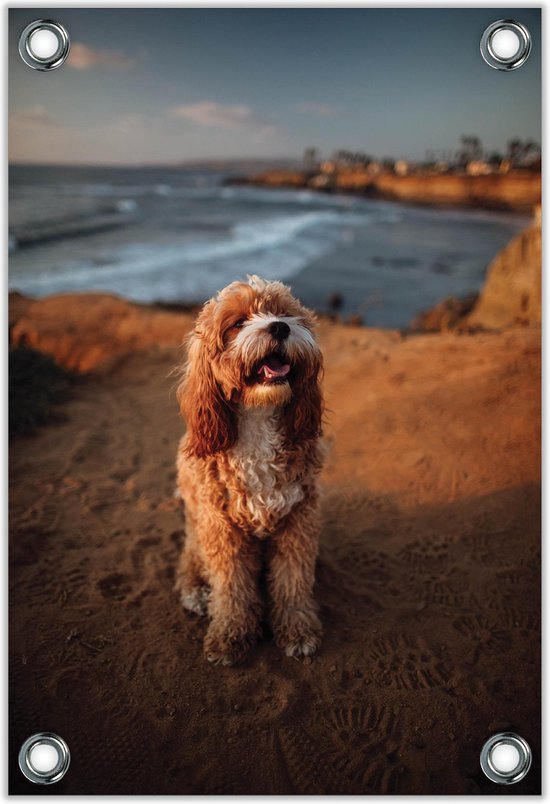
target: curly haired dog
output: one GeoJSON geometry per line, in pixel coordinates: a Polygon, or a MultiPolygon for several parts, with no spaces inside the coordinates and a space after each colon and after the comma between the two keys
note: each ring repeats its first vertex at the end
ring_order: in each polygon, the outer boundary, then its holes
{"type": "Polygon", "coordinates": [[[276,641],[289,657],[309,656],[319,647],[322,631],[312,593],[319,532],[318,495],[315,479],[321,467],[320,433],[323,407],[320,379],[322,357],[314,335],[314,315],[297,301],[285,285],[252,276],[248,283],[235,281],[204,305],[189,341],[188,358],[178,396],[187,427],[178,452],[178,487],[186,506],[186,541],[179,565],[176,586],[184,609],[211,617],[204,647],[208,661],[228,665],[239,661],[260,634],[263,610],[260,577],[266,569],[269,619],[276,641]]]}

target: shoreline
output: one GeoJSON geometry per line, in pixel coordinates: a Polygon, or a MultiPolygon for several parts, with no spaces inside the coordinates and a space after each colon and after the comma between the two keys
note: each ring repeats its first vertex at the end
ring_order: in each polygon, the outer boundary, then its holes
{"type": "Polygon", "coordinates": [[[414,174],[399,176],[392,173],[369,174],[365,171],[347,170],[328,175],[307,173],[295,170],[273,170],[258,174],[230,177],[224,181],[225,186],[240,186],[245,185],[275,189],[309,190],[320,193],[355,194],[375,199],[405,203],[416,206],[435,207],[476,208],[497,211],[526,213],[541,203],[541,174],[523,171],[475,176],[464,174],[414,174]]]}
{"type": "MultiPolygon", "coordinates": [[[[455,328],[467,331],[471,322],[475,330],[497,330],[513,323],[531,323],[540,321],[540,280],[541,246],[540,215],[535,215],[532,224],[510,239],[488,265],[485,280],[479,291],[442,297],[420,310],[404,324],[387,326],[369,323],[363,319],[369,307],[352,312],[345,312],[343,292],[336,285],[324,298],[324,303],[313,304],[305,300],[320,322],[391,332],[398,332],[405,336],[455,328]],[[508,285],[512,278],[512,293],[508,285]],[[477,309],[482,302],[482,313],[477,309]]],[[[38,297],[14,289],[9,291],[10,327],[19,330],[18,322],[32,305],[37,310],[55,309],[54,317],[63,314],[64,301],[70,305],[75,299],[79,309],[82,303],[84,314],[91,315],[84,300],[94,301],[101,307],[106,304],[110,314],[125,319],[125,327],[140,312],[156,322],[161,321],[161,342],[167,336],[165,322],[178,316],[195,318],[203,302],[192,300],[165,300],[158,298],[147,301],[134,301],[120,294],[98,291],[72,291],[53,293],[38,297]]],[[[292,286],[301,298],[305,298],[305,284],[301,289],[300,274],[293,278],[292,286]]],[[[51,339],[56,339],[56,320],[47,323],[51,339]]],[[[27,334],[20,336],[22,342],[27,343],[27,334]]],[[[71,329],[78,328],[78,316],[71,329]]]]}
{"type": "MultiPolygon", "coordinates": [[[[55,249],[45,252],[51,282],[33,275],[34,254],[22,250],[11,255],[10,290],[39,299],[53,294],[88,291],[110,293],[142,304],[151,303],[166,309],[198,306],[225,284],[255,270],[271,278],[270,269],[283,268],[281,279],[291,285],[304,304],[321,314],[338,314],[341,320],[357,322],[359,316],[370,326],[406,329],[414,318],[447,297],[460,297],[480,290],[490,263],[530,221],[529,216],[512,213],[447,208],[417,209],[399,203],[360,201],[349,197],[343,202],[326,196],[317,204],[313,192],[303,191],[307,198],[294,205],[290,192],[281,191],[283,204],[273,203],[273,215],[283,215],[284,227],[279,226],[276,258],[268,259],[271,230],[262,231],[262,220],[256,221],[252,235],[259,242],[257,255],[244,247],[244,266],[234,256],[225,271],[222,256],[212,262],[220,280],[205,277],[203,291],[199,281],[188,281],[196,270],[192,253],[187,266],[185,248],[180,258],[174,245],[162,244],[159,250],[145,244],[139,252],[121,245],[124,235],[105,245],[111,259],[101,257],[102,241],[68,243],[58,252],[62,261],[73,252],[82,262],[82,279],[63,268],[55,275],[55,249]],[[307,221],[313,215],[321,220],[327,215],[331,226],[326,231],[318,224],[294,237],[292,233],[292,215],[307,221]],[[137,275],[137,285],[129,285],[118,277],[129,273],[137,256],[147,269],[137,275]],[[324,212],[325,205],[333,205],[336,211],[324,212]],[[182,265],[180,281],[176,258],[182,265]],[[286,242],[285,229],[291,234],[286,242]]],[[[242,192],[244,197],[276,195],[276,191],[255,189],[242,192]]],[[[218,248],[231,252],[233,234],[228,230],[218,248]]],[[[239,249],[250,235],[244,226],[237,239],[239,249]]]]}

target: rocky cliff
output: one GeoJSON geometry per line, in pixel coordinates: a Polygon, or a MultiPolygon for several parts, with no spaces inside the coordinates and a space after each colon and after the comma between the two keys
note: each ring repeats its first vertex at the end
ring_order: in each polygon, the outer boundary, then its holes
{"type": "Polygon", "coordinates": [[[380,196],[401,201],[418,203],[463,205],[509,209],[529,209],[540,203],[541,185],[541,175],[525,172],[473,176],[458,174],[445,174],[426,176],[419,175],[399,176],[392,174],[381,174],[376,177],[371,190],[380,196]]]}
{"type": "Polygon", "coordinates": [[[30,300],[17,294],[10,294],[11,343],[16,346],[25,346],[52,357],[58,365],[78,373],[110,368],[122,358],[132,353],[180,345],[191,326],[194,316],[190,314],[172,312],[135,304],[113,296],[97,293],[58,294],[38,300],[30,300]]]}
{"type": "Polygon", "coordinates": [[[309,188],[327,191],[360,192],[370,196],[416,204],[471,206],[500,209],[529,210],[541,202],[541,175],[525,171],[475,176],[463,174],[414,174],[402,176],[387,172],[372,175],[362,169],[343,169],[334,174],[317,176],[294,170],[274,170],[247,177],[240,177],[228,180],[228,184],[244,184],[274,188],[309,188]]]}
{"type": "Polygon", "coordinates": [[[499,329],[513,325],[541,324],[541,233],[540,220],[537,220],[532,227],[524,231],[510,242],[497,256],[490,265],[486,281],[476,304],[466,319],[467,326],[478,326],[488,329],[499,329]]]}

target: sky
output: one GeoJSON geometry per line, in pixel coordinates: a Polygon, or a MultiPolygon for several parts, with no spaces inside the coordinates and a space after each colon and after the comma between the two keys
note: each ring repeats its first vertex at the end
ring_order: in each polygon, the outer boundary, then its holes
{"type": "Polygon", "coordinates": [[[486,151],[504,151],[510,138],[541,140],[541,41],[540,8],[499,9],[269,8],[13,9],[9,10],[9,161],[54,164],[126,165],[178,164],[196,160],[243,158],[300,158],[306,147],[316,147],[325,158],[338,149],[361,151],[377,158],[423,159],[429,150],[440,156],[458,148],[461,134],[479,136],[486,151]],[[67,27],[72,44],[69,59],[63,66],[46,74],[32,70],[23,63],[17,49],[19,34],[27,23],[41,18],[54,19],[67,27]],[[531,56],[522,68],[507,73],[489,68],[481,58],[478,44],[486,26],[497,19],[516,19],[528,28],[534,41],[531,56]]]}

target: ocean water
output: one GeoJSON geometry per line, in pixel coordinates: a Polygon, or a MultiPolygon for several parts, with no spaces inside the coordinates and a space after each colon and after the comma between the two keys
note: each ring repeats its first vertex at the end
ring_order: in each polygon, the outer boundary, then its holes
{"type": "Polygon", "coordinates": [[[11,166],[9,180],[9,219],[10,235],[9,288],[36,297],[71,291],[107,291],[138,302],[201,302],[233,280],[251,273],[287,282],[304,302],[320,311],[328,311],[330,297],[337,293],[341,300],[341,315],[360,314],[367,325],[403,327],[420,311],[449,295],[463,295],[481,288],[490,259],[529,221],[525,216],[483,211],[417,207],[350,196],[224,185],[222,173],[164,169],[67,168],[11,166]]]}

